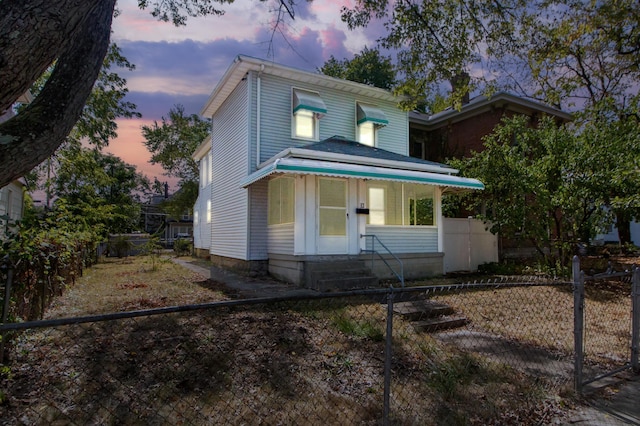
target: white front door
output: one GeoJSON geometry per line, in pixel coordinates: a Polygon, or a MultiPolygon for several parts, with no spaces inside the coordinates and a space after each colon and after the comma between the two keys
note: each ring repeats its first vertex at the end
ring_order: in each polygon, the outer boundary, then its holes
{"type": "Polygon", "coordinates": [[[347,180],[320,177],[318,180],[317,202],[318,210],[317,218],[318,222],[317,227],[318,236],[317,243],[317,250],[319,254],[346,254],[348,247],[347,231],[348,225],[347,205],[348,191],[347,180]]]}

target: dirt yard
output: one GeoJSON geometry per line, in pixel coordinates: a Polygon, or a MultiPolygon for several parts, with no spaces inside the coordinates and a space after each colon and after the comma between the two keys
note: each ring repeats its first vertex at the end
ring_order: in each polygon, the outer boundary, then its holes
{"type": "MultiPolygon", "coordinates": [[[[244,306],[35,330],[17,339],[10,368],[0,373],[0,419],[9,424],[178,424],[326,424],[328,419],[340,420],[341,424],[378,424],[382,407],[385,318],[385,306],[376,303],[334,300],[326,303],[303,301],[266,306],[244,306]]],[[[394,355],[392,386],[392,410],[395,424],[461,424],[545,424],[570,418],[575,402],[568,393],[542,378],[533,379],[515,368],[449,346],[428,334],[415,332],[410,324],[397,317],[393,323],[394,355]]],[[[110,259],[93,267],[50,308],[46,318],[56,318],[228,300],[220,286],[167,260],[142,258],[110,259]]],[[[492,305],[502,306],[504,323],[528,321],[542,330],[556,320],[539,314],[528,319],[513,301],[531,301],[531,294],[488,291],[470,295],[475,301],[457,299],[462,310],[477,303],[473,327],[492,322],[492,305]]],[[[533,305],[542,309],[554,303],[558,294],[542,294],[533,305]]]]}

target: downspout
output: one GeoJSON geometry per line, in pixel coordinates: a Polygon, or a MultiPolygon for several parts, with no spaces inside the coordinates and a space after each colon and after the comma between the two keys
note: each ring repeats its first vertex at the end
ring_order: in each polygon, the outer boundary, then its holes
{"type": "Polygon", "coordinates": [[[256,169],[259,168],[261,161],[261,75],[264,70],[264,64],[261,64],[259,72],[257,78],[257,91],[256,126],[256,169]]]}

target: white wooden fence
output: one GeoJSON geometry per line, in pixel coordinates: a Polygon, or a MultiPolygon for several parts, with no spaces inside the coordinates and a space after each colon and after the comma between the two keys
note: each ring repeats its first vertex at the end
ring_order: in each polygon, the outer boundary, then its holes
{"type": "Polygon", "coordinates": [[[479,220],[471,218],[466,219],[462,218],[444,218],[443,222],[444,238],[444,273],[460,271],[473,271],[477,270],[480,264],[498,261],[498,237],[490,232],[487,225],[479,220]]]}

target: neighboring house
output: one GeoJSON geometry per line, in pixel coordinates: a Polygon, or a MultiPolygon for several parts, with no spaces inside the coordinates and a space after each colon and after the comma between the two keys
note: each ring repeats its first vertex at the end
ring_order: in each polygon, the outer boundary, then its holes
{"type": "MultiPolygon", "coordinates": [[[[415,112],[409,114],[410,156],[432,161],[442,162],[452,158],[470,157],[473,151],[479,152],[484,149],[483,138],[493,132],[494,128],[506,117],[512,117],[516,115],[525,115],[531,118],[531,125],[535,126],[538,119],[544,115],[552,116],[559,122],[569,122],[572,118],[571,114],[541,103],[503,92],[498,92],[489,97],[480,96],[464,103],[460,110],[450,108],[433,115],[415,112]]],[[[456,217],[469,221],[468,229],[476,228],[476,232],[472,232],[468,237],[459,235],[459,230],[466,227],[455,227],[457,231],[446,241],[470,241],[475,238],[480,240],[473,245],[475,253],[463,244],[457,244],[455,248],[446,247],[448,253],[454,251],[462,253],[466,250],[469,254],[469,269],[474,269],[484,261],[498,261],[498,258],[534,256],[535,249],[529,246],[528,242],[498,238],[493,253],[489,249],[487,241],[489,237],[487,230],[484,237],[479,230],[483,227],[481,221],[477,220],[473,223],[468,219],[470,212],[462,212],[456,217]],[[477,247],[483,247],[481,252],[488,256],[478,258],[477,247]]],[[[461,256],[456,257],[445,271],[457,270],[461,256]]]]}
{"type": "Polygon", "coordinates": [[[212,173],[211,166],[212,162],[211,155],[211,138],[207,137],[197,149],[193,155],[193,159],[198,163],[200,172],[198,197],[194,206],[193,220],[194,228],[193,238],[194,250],[196,256],[206,258],[210,258],[211,235],[211,181],[212,173]]]}
{"type": "Polygon", "coordinates": [[[484,149],[483,138],[493,132],[494,128],[506,117],[512,117],[516,115],[524,115],[531,117],[533,126],[541,116],[546,115],[554,117],[560,122],[568,122],[573,118],[570,114],[544,104],[504,92],[497,92],[490,97],[484,96],[479,96],[464,104],[460,110],[450,108],[436,114],[430,115],[418,112],[409,112],[410,134],[410,156],[432,161],[442,162],[448,159],[455,158],[469,157],[473,151],[479,152],[484,149]]]}
{"type": "Polygon", "coordinates": [[[153,195],[148,203],[141,205],[142,212],[141,212],[144,230],[144,232],[153,235],[160,236],[161,244],[166,247],[172,247],[175,240],[179,238],[185,238],[192,239],[193,235],[193,216],[191,210],[185,212],[179,217],[174,217],[167,215],[162,207],[163,203],[171,198],[168,191],[168,184],[165,183],[165,193],[162,195],[153,195]]]}
{"type": "MultiPolygon", "coordinates": [[[[212,119],[211,148],[211,258],[214,265],[254,273],[270,273],[276,277],[312,288],[322,288],[318,272],[321,265],[344,277],[355,266],[351,261],[371,260],[372,234],[404,262],[404,277],[413,278],[443,274],[443,237],[440,204],[443,191],[463,191],[484,188],[480,181],[456,176],[457,171],[442,164],[410,157],[408,146],[409,130],[408,115],[397,107],[399,99],[385,90],[291,68],[240,55],[224,75],[203,108],[202,115],[212,119]]],[[[380,279],[392,276],[382,262],[375,262],[373,271],[380,279]]],[[[382,248],[376,240],[375,249],[382,248]]]]}
{"type": "Polygon", "coordinates": [[[17,221],[21,220],[23,216],[24,198],[25,185],[21,180],[17,180],[0,189],[0,239],[4,238],[8,229],[17,221]]]}
{"type": "MultiPolygon", "coordinates": [[[[7,226],[9,226],[17,221],[22,219],[23,215],[24,199],[25,185],[23,180],[19,179],[12,182],[4,187],[0,188],[0,240],[6,235],[7,226]]],[[[16,115],[14,106],[0,113],[0,123],[8,120],[16,115]]],[[[17,100],[18,103],[27,104],[31,102],[33,98],[28,91],[17,100]]]]}

